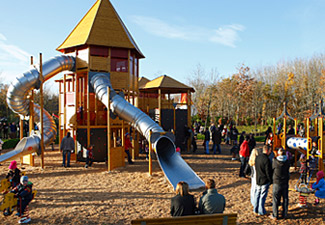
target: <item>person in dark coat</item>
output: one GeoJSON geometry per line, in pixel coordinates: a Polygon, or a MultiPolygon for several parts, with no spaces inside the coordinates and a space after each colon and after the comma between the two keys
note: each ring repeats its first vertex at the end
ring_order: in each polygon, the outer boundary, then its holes
{"type": "Polygon", "coordinates": [[[193,195],[189,194],[189,187],[187,183],[182,181],[177,184],[176,189],[176,196],[174,196],[171,200],[170,214],[174,217],[179,216],[193,215],[195,214],[196,206],[195,202],[194,197],[193,195]]]}
{"type": "Polygon", "coordinates": [[[265,138],[264,145],[265,145],[270,133],[272,133],[272,128],[270,127],[269,126],[265,133],[265,138]]]}
{"type": "Polygon", "coordinates": [[[255,214],[261,215],[265,215],[266,213],[265,207],[265,203],[268,192],[269,187],[272,182],[272,166],[270,161],[268,157],[271,151],[268,146],[263,146],[263,153],[258,155],[256,158],[255,164],[256,174],[256,191],[255,193],[256,195],[254,199],[254,208],[253,210],[255,214]]]}
{"type": "Polygon", "coordinates": [[[255,135],[251,133],[249,136],[249,142],[248,140],[249,149],[249,153],[251,153],[251,152],[256,146],[256,141],[254,136],[255,135]]]}
{"type": "Polygon", "coordinates": [[[239,146],[241,146],[241,145],[244,141],[245,140],[245,136],[246,132],[244,131],[243,131],[240,136],[239,139],[239,146]]]}
{"type": "Polygon", "coordinates": [[[18,207],[18,211],[16,215],[16,216],[20,216],[23,215],[26,208],[26,207],[32,199],[33,198],[32,191],[32,183],[28,181],[28,177],[26,176],[22,176],[20,180],[20,184],[14,188],[11,192],[12,193],[14,193],[17,198],[18,196],[18,201],[17,203],[18,207]]]}
{"type": "Polygon", "coordinates": [[[206,154],[209,154],[209,149],[210,135],[209,129],[206,129],[204,133],[205,137],[204,142],[204,149],[206,154]]]}
{"type": "Polygon", "coordinates": [[[281,200],[281,196],[283,198],[282,207],[282,216],[284,219],[287,215],[288,211],[289,197],[288,198],[289,189],[289,175],[290,163],[287,157],[282,148],[281,147],[278,151],[278,157],[274,158],[272,167],[274,172],[273,173],[273,202],[272,209],[273,207],[273,212],[270,216],[270,218],[275,220],[279,218],[278,212],[278,208],[280,204],[281,200]]]}

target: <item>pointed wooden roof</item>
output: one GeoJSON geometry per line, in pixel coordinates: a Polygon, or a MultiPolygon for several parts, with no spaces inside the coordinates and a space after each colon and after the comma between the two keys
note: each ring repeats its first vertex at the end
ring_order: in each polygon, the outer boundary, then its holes
{"type": "Polygon", "coordinates": [[[135,49],[139,55],[140,58],[145,58],[138,47],[121,19],[110,2],[109,0],[97,0],[96,2],[81,20],[61,45],[57,49],[58,51],[69,48],[79,46],[86,45],[95,45],[111,47],[118,47],[131,49],[135,49]]]}
{"type": "Polygon", "coordinates": [[[140,87],[140,84],[139,87],[140,91],[147,92],[154,92],[161,88],[163,94],[164,93],[186,93],[188,90],[192,92],[196,92],[195,91],[193,88],[186,85],[166,75],[163,75],[151,81],[147,82],[144,86],[145,87],[140,87]]]}
{"type": "Polygon", "coordinates": [[[145,86],[150,80],[144,77],[141,77],[138,82],[138,86],[140,89],[144,87],[145,87],[145,86]]]}

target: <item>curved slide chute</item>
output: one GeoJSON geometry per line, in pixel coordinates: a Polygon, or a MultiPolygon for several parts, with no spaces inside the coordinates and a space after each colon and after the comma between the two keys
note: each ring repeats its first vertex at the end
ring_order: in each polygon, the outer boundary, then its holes
{"type": "MultiPolygon", "coordinates": [[[[153,120],[139,109],[133,106],[113,90],[110,82],[109,73],[100,73],[90,72],[91,76],[91,83],[97,96],[107,108],[109,108],[120,117],[129,122],[135,128],[149,141],[150,131],[157,134],[165,131],[153,120]],[[110,93],[111,107],[107,106],[108,98],[107,87],[110,87],[110,93]]],[[[159,164],[166,176],[168,180],[175,189],[178,182],[183,181],[187,182],[192,190],[204,187],[204,183],[175,150],[176,148],[172,138],[168,135],[152,135],[151,139],[156,153],[159,164]]],[[[39,70],[35,68],[18,77],[9,88],[7,96],[7,100],[9,107],[23,118],[29,116],[29,102],[28,93],[33,89],[39,87],[39,70]]],[[[28,137],[22,139],[18,144],[14,150],[0,156],[0,162],[6,161],[18,157],[35,152],[40,153],[40,134],[35,133],[28,137]]],[[[43,70],[44,82],[59,73],[66,70],[73,71],[75,66],[75,58],[71,56],[63,55],[51,59],[43,64],[43,70]]],[[[52,143],[56,136],[56,130],[54,121],[47,111],[44,110],[43,118],[44,142],[45,145],[52,143]]],[[[34,103],[34,115],[35,121],[40,128],[40,106],[34,103]]]]}

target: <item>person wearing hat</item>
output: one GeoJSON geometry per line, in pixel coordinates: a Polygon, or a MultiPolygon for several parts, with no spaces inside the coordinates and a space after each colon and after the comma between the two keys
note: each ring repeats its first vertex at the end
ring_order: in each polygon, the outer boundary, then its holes
{"type": "Polygon", "coordinates": [[[128,163],[130,164],[134,164],[134,163],[131,158],[130,153],[131,148],[132,150],[132,144],[130,140],[130,135],[131,134],[127,133],[126,132],[124,142],[125,152],[127,155],[128,159],[128,163]]]}
{"type": "Polygon", "coordinates": [[[6,177],[11,183],[12,188],[16,187],[19,183],[20,182],[21,172],[17,167],[17,163],[14,159],[10,164],[8,168],[9,170],[9,171],[6,177]]]}
{"type": "Polygon", "coordinates": [[[17,205],[18,207],[18,211],[16,214],[16,216],[21,216],[23,215],[26,208],[26,207],[32,199],[33,198],[32,191],[32,183],[28,181],[28,177],[26,176],[22,176],[20,180],[20,184],[14,188],[14,189],[10,192],[15,194],[15,198],[16,196],[18,199],[17,205]]]}
{"type": "Polygon", "coordinates": [[[317,178],[316,182],[312,184],[312,188],[316,190],[315,193],[315,201],[314,205],[318,205],[320,202],[320,198],[321,198],[325,199],[325,187],[324,172],[320,170],[320,171],[317,172],[316,177],[317,178]]]}
{"type": "Polygon", "coordinates": [[[272,206],[273,212],[270,216],[270,218],[276,220],[279,218],[278,209],[279,206],[281,201],[281,197],[283,198],[282,207],[282,216],[283,218],[287,217],[289,200],[288,194],[289,192],[289,173],[290,163],[287,157],[282,148],[280,148],[277,153],[278,156],[273,160],[273,166],[272,164],[273,172],[273,204],[272,206]]]}

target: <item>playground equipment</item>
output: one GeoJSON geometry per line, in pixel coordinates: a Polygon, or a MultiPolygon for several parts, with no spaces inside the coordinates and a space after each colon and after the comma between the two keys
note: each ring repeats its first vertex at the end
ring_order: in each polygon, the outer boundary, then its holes
{"type": "MultiPolygon", "coordinates": [[[[125,120],[151,143],[150,147],[155,151],[160,166],[174,189],[179,181],[186,181],[192,190],[204,187],[204,183],[178,154],[176,154],[173,133],[167,133],[153,120],[136,106],[138,87],[137,83],[139,59],[144,57],[111,4],[108,0],[98,0],[64,42],[58,49],[66,55],[57,56],[41,64],[39,68],[35,68],[23,74],[14,81],[8,90],[7,99],[9,107],[23,118],[32,116],[39,127],[43,126],[43,133],[34,133],[22,139],[13,151],[0,156],[0,162],[35,152],[41,153],[41,140],[43,139],[45,146],[53,142],[56,136],[56,125],[49,113],[44,110],[36,104],[31,104],[29,96],[30,91],[39,87],[41,82],[45,82],[61,72],[70,71],[60,83],[60,118],[59,127],[60,141],[69,129],[74,136],[76,145],[80,151],[91,143],[95,144],[94,149],[97,150],[93,156],[107,160],[109,171],[113,168],[124,165],[124,156],[123,147],[116,146],[117,136],[121,138],[123,143],[126,127],[125,120]],[[111,30],[112,25],[117,26],[111,30]],[[43,117],[43,123],[41,123],[41,117],[43,117]],[[101,114],[103,118],[98,119],[101,114]]],[[[131,132],[135,140],[136,132],[131,132]]]]}
{"type": "Polygon", "coordinates": [[[324,119],[324,115],[322,111],[321,104],[322,106],[322,100],[319,108],[319,112],[310,117],[306,119],[306,138],[298,137],[296,133],[297,131],[297,120],[291,117],[287,111],[286,105],[284,102],[284,109],[281,115],[277,118],[273,120],[273,131],[276,135],[275,121],[279,120],[279,119],[283,118],[283,131],[279,134],[274,136],[273,150],[274,150],[280,147],[290,150],[291,149],[295,151],[295,168],[297,165],[297,158],[298,152],[306,155],[308,160],[310,158],[311,154],[310,154],[312,146],[312,142],[313,142],[312,138],[318,138],[317,144],[318,142],[319,155],[314,156],[318,158],[318,170],[324,170],[324,165],[323,160],[325,153],[325,147],[323,142],[324,136],[323,127],[324,119]],[[295,124],[295,136],[288,136],[286,133],[286,119],[288,118],[294,120],[295,124]],[[312,134],[316,136],[311,137],[309,127],[310,121],[314,119],[316,125],[314,133],[312,134]]]}

